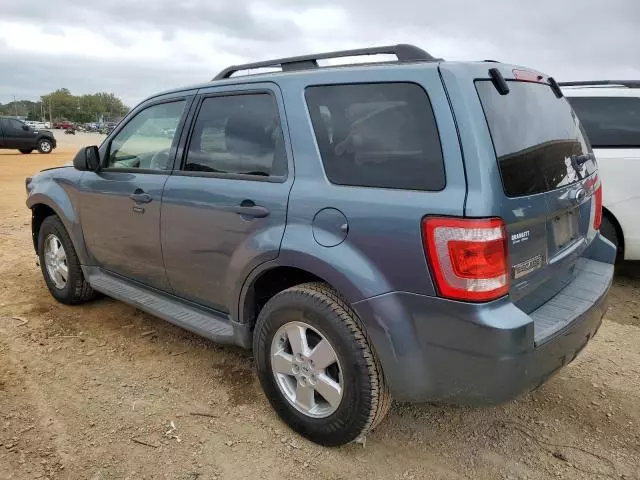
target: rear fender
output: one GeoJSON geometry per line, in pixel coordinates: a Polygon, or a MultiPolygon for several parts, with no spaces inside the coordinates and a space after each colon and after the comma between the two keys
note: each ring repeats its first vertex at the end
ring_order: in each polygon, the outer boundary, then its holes
{"type": "Polygon", "coordinates": [[[247,293],[257,279],[265,272],[271,269],[281,267],[292,267],[309,273],[323,280],[343,296],[347,302],[351,304],[369,297],[390,291],[391,287],[378,270],[359,253],[345,242],[340,246],[329,249],[322,247],[314,248],[312,244],[307,244],[311,251],[288,249],[283,246],[278,257],[273,260],[263,263],[253,270],[238,290],[236,298],[240,299],[235,309],[231,312],[232,318],[242,321],[245,317],[244,307],[247,293]]]}

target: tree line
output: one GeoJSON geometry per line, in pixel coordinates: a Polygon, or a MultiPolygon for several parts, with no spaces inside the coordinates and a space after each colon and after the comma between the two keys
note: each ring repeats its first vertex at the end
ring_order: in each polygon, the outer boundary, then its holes
{"type": "Polygon", "coordinates": [[[129,111],[129,107],[124,104],[121,99],[114,94],[103,92],[92,94],[74,95],[66,88],[62,88],[48,94],[41,96],[40,101],[30,101],[26,100],[0,104],[0,115],[20,116],[30,120],[40,121],[49,120],[53,121],[66,120],[76,123],[86,123],[102,121],[117,121],[129,111]]]}

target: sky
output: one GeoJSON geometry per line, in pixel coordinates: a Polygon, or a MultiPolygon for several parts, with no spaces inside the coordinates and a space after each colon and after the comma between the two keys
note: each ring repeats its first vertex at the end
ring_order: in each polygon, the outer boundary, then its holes
{"type": "Polygon", "coordinates": [[[317,52],[398,43],[413,43],[435,56],[449,60],[473,60],[492,59],[531,67],[563,80],[612,79],[640,79],[640,0],[448,0],[437,2],[422,0],[325,0],[321,1],[289,0],[252,1],[248,0],[59,0],[0,0],[0,103],[7,103],[15,98],[36,100],[43,94],[64,86],[76,95],[104,91],[115,93],[131,106],[158,91],[210,80],[218,71],[231,64],[317,52]]]}

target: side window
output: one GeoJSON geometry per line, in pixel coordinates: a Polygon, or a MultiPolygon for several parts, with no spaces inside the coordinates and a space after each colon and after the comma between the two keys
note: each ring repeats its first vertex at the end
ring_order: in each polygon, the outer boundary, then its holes
{"type": "Polygon", "coordinates": [[[626,97],[567,97],[582,124],[593,147],[619,147],[636,148],[640,147],[640,98],[626,97]]]}
{"type": "Polygon", "coordinates": [[[24,131],[23,129],[24,123],[18,120],[14,119],[2,119],[3,126],[7,133],[11,134],[12,133],[20,133],[24,131]]]}
{"type": "Polygon", "coordinates": [[[326,175],[332,183],[343,185],[433,191],[441,190],[445,184],[445,175],[441,145],[434,115],[428,96],[423,88],[413,83],[365,84],[317,86],[307,88],[305,95],[326,175]]]}
{"type": "Polygon", "coordinates": [[[263,177],[285,177],[287,169],[287,163],[283,136],[274,99],[269,93],[258,93],[211,97],[203,99],[193,130],[185,163],[184,170],[228,174],[242,174],[263,177]]]}
{"type": "Polygon", "coordinates": [[[108,157],[105,168],[133,168],[157,170],[166,170],[172,167],[170,160],[170,151],[176,135],[176,131],[185,107],[185,100],[154,105],[140,112],[124,126],[113,139],[110,144],[108,157]]]}

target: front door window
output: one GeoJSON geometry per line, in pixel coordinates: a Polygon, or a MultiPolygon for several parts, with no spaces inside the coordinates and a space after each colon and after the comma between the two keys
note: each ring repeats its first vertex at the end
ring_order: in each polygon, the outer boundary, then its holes
{"type": "Polygon", "coordinates": [[[176,139],[176,131],[185,107],[185,100],[154,105],[140,112],[120,130],[111,142],[105,168],[112,169],[168,170],[172,168],[171,159],[171,149],[176,139]]]}

